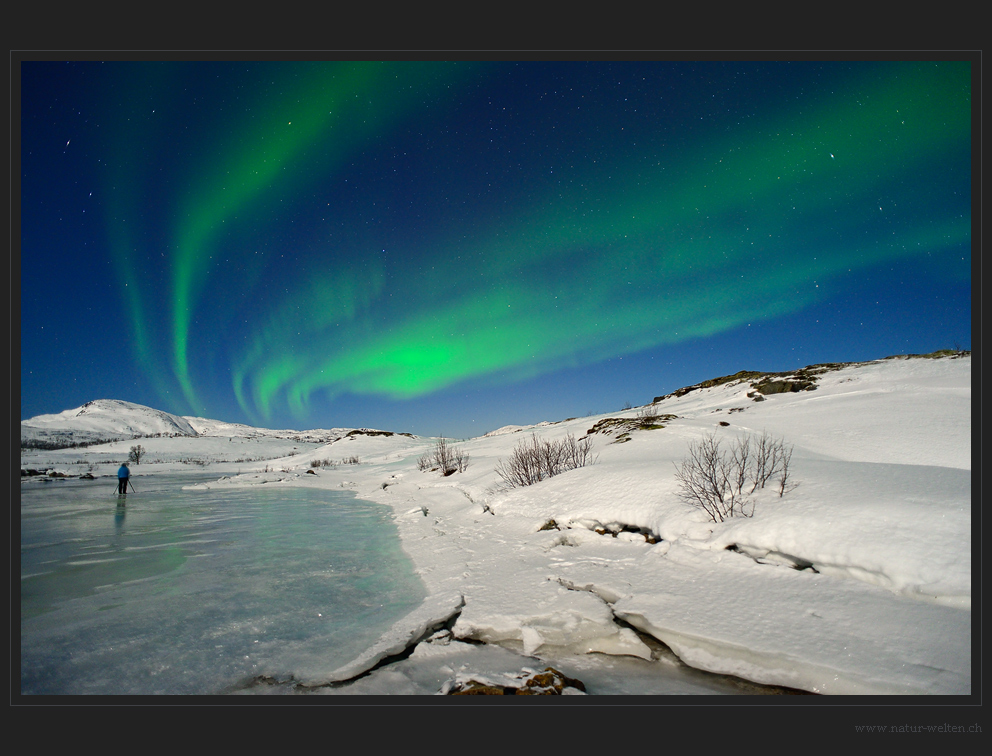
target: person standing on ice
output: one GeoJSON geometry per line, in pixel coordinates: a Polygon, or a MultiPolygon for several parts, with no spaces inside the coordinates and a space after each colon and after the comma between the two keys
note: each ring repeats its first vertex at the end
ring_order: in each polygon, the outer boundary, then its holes
{"type": "Polygon", "coordinates": [[[122,494],[126,495],[129,476],[130,472],[127,463],[124,461],[118,471],[118,477],[119,481],[118,488],[118,494],[122,494]]]}

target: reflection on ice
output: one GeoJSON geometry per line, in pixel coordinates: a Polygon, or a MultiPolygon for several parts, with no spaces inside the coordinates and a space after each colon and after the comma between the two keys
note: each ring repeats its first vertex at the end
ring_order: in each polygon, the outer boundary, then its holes
{"type": "Polygon", "coordinates": [[[182,490],[180,475],[144,481],[141,494],[129,497],[125,514],[85,483],[25,492],[22,498],[22,693],[67,694],[215,693],[259,674],[302,680],[324,677],[372,645],[386,628],[420,602],[424,592],[400,547],[395,532],[377,510],[382,507],[355,499],[348,493],[282,489],[231,491],[182,490]],[[53,498],[66,497],[64,506],[53,506],[53,498]]]}

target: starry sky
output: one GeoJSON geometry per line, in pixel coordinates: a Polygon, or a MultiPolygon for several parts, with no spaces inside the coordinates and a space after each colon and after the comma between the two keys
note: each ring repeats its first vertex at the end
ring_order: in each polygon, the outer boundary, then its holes
{"type": "Polygon", "coordinates": [[[731,60],[387,61],[99,60],[22,60],[20,71],[20,305],[21,419],[68,409],[98,398],[124,399],[171,412],[274,428],[367,427],[467,439],[499,427],[613,411],[718,375],[971,347],[972,175],[971,65],[968,61],[731,60]]]}

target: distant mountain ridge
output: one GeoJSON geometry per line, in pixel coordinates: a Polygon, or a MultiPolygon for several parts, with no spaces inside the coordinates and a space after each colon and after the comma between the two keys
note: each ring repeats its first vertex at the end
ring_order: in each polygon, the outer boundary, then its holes
{"type": "Polygon", "coordinates": [[[182,437],[215,436],[252,438],[265,437],[286,438],[310,442],[324,442],[336,440],[354,429],[318,429],[305,431],[287,430],[273,430],[197,417],[181,416],[123,400],[101,399],[88,402],[80,407],[53,414],[42,415],[21,421],[21,447],[50,449],[92,445],[114,441],[163,436],[182,437]]]}
{"type": "Polygon", "coordinates": [[[60,413],[37,416],[21,422],[21,445],[40,446],[45,447],[87,445],[111,441],[154,436],[182,436],[193,437],[200,435],[185,418],[166,412],[130,402],[110,399],[99,399],[60,413]]]}

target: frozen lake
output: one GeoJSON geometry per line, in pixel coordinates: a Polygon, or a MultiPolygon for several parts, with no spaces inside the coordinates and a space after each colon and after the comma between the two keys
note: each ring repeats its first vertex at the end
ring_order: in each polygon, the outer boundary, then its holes
{"type": "Polygon", "coordinates": [[[402,549],[387,507],[354,498],[351,493],[290,488],[183,490],[183,485],[216,479],[216,475],[163,474],[133,477],[136,493],[128,494],[126,507],[118,507],[112,479],[27,482],[21,487],[21,690],[22,694],[211,694],[234,690],[260,674],[278,679],[317,680],[355,658],[424,598],[424,589],[402,549]]]}

